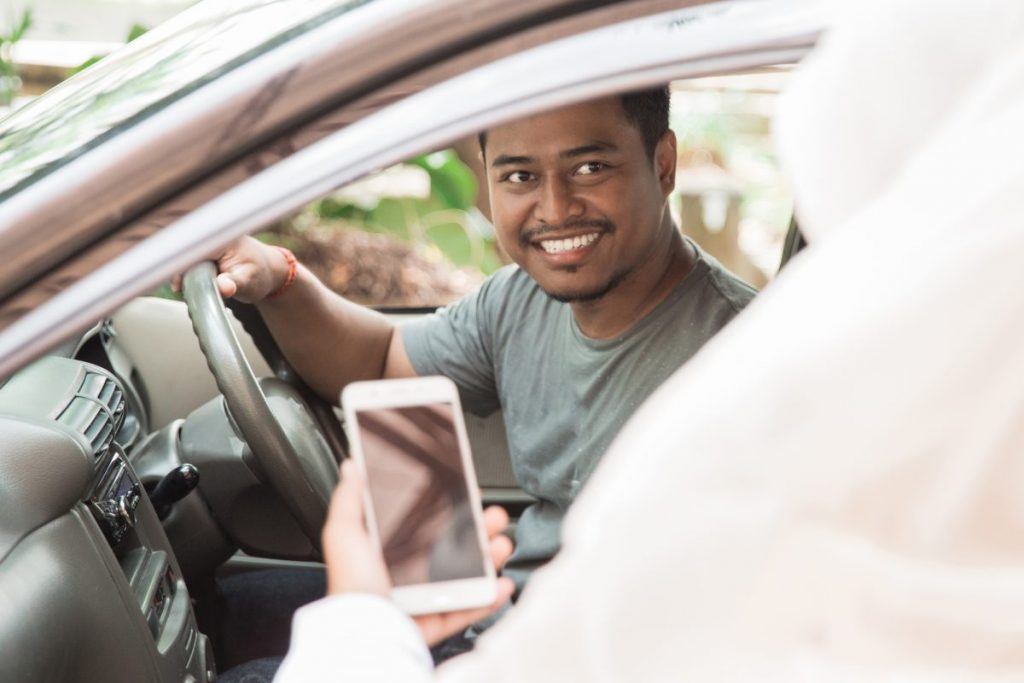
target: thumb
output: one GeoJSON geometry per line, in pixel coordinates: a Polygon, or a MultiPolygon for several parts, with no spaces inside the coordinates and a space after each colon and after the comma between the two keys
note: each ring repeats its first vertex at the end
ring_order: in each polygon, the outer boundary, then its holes
{"type": "Polygon", "coordinates": [[[224,298],[228,298],[232,297],[237,293],[238,285],[228,272],[220,272],[216,278],[216,284],[220,294],[224,298]]]}
{"type": "Polygon", "coordinates": [[[328,594],[351,592],[362,592],[388,596],[391,586],[380,548],[372,542],[364,522],[364,483],[357,468],[351,460],[346,460],[341,467],[341,482],[333,494],[327,522],[323,532],[323,548],[327,571],[328,594]]]}

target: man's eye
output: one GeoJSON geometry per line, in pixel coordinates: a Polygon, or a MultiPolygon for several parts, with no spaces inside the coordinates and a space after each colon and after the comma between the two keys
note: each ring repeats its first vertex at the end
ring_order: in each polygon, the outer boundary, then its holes
{"type": "Polygon", "coordinates": [[[523,184],[529,182],[534,178],[533,174],[527,171],[518,170],[520,171],[511,171],[500,176],[499,182],[514,184],[523,184]]]}
{"type": "Polygon", "coordinates": [[[576,175],[592,175],[606,168],[605,164],[601,162],[585,162],[576,168],[576,175]]]}
{"type": "Polygon", "coordinates": [[[514,184],[520,184],[528,182],[532,179],[532,174],[526,171],[512,171],[504,176],[501,180],[514,184]]]}

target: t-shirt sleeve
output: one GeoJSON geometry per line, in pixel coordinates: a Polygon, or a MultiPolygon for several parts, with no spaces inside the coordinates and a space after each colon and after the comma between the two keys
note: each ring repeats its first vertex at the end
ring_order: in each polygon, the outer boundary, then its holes
{"type": "Polygon", "coordinates": [[[401,331],[404,348],[413,367],[419,375],[446,375],[457,385],[464,409],[481,416],[489,414],[500,408],[495,369],[496,320],[505,295],[505,273],[499,272],[495,277],[490,278],[475,292],[433,314],[402,326],[401,331]]]}

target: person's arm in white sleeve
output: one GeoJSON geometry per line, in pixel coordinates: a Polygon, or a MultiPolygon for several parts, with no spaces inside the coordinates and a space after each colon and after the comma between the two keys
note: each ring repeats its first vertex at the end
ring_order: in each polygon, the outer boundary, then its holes
{"type": "Polygon", "coordinates": [[[386,598],[369,593],[351,593],[331,596],[303,607],[294,616],[292,631],[292,643],[287,657],[275,677],[275,683],[324,682],[337,679],[341,667],[359,681],[403,681],[409,683],[431,680],[433,665],[421,632],[413,621],[386,598]]]}
{"type": "MultiPolygon", "coordinates": [[[[365,526],[364,509],[364,483],[350,460],[341,467],[341,482],[333,495],[322,539],[322,545],[327,563],[327,597],[302,608],[294,616],[290,650],[275,679],[276,683],[341,680],[362,681],[401,681],[411,683],[432,678],[432,661],[426,646],[437,643],[491,614],[508,601],[514,589],[512,581],[506,578],[498,578],[496,600],[491,606],[448,613],[408,617],[387,599],[391,586],[380,550],[371,540],[365,526]],[[338,678],[338,671],[344,669],[345,677],[338,678]]],[[[502,567],[512,551],[512,542],[502,534],[509,521],[504,510],[492,506],[483,512],[491,559],[497,569],[502,567]]]]}

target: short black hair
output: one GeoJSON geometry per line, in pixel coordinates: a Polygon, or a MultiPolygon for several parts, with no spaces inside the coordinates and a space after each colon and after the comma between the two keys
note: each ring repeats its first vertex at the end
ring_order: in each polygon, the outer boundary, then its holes
{"type": "MultiPolygon", "coordinates": [[[[657,143],[669,128],[670,88],[667,84],[656,88],[622,94],[620,100],[626,118],[641,134],[648,158],[653,161],[657,143]]],[[[481,151],[485,153],[487,130],[479,132],[478,139],[481,151]]]]}

